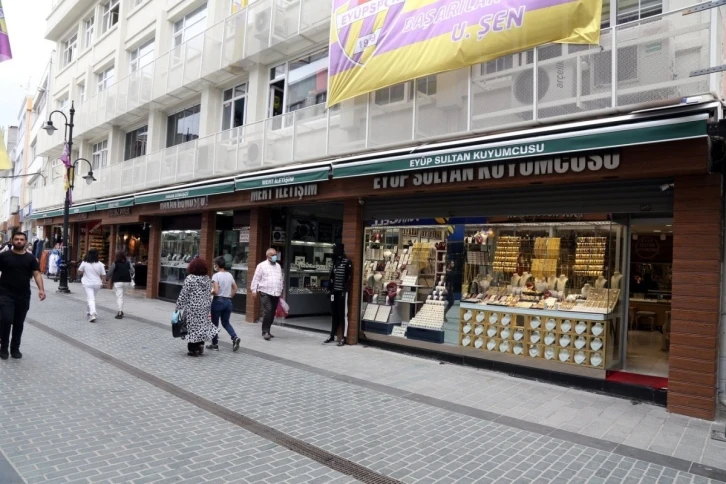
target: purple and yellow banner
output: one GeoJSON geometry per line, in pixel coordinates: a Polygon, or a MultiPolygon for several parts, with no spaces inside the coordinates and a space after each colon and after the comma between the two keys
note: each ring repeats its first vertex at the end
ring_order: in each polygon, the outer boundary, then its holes
{"type": "Polygon", "coordinates": [[[0,62],[6,61],[12,59],[12,54],[11,50],[6,22],[4,15],[4,11],[2,6],[2,2],[0,0],[0,62]]]}
{"type": "Polygon", "coordinates": [[[599,44],[602,0],[333,0],[331,29],[328,104],[333,105],[355,96],[413,79],[484,62],[551,42],[585,44],[599,44]]]}

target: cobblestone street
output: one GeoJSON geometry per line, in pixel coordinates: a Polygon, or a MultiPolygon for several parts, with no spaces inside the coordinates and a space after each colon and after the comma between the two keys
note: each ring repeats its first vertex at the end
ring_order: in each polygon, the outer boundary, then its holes
{"type": "Polygon", "coordinates": [[[24,334],[23,360],[0,361],[0,483],[31,482],[247,482],[251,483],[302,482],[508,483],[512,482],[653,483],[726,482],[726,445],[710,439],[710,431],[724,425],[670,414],[664,408],[376,349],[361,345],[342,348],[323,346],[321,335],[275,326],[275,339],[268,343],[259,337],[260,328],[235,314],[232,322],[242,338],[242,349],[234,354],[223,331],[219,350],[195,359],[186,357],[186,344],[172,338],[167,323],[173,304],[133,297],[128,299],[125,320],[114,320],[114,295],[106,289],[99,294],[99,322],[87,323],[81,286],[73,284],[71,295],[57,295],[54,284],[47,281],[48,299],[40,304],[34,296],[24,334]]]}

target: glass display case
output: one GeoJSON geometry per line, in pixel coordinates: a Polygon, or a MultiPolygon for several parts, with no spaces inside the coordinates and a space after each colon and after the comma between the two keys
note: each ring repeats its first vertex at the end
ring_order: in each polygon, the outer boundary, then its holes
{"type": "Polygon", "coordinates": [[[332,266],[332,256],[334,244],[330,242],[321,242],[305,240],[290,240],[287,255],[287,294],[288,302],[295,315],[327,314],[330,310],[330,303],[328,289],[330,270],[332,266]]]}
{"type": "Polygon", "coordinates": [[[176,300],[180,291],[187,273],[186,269],[191,260],[199,255],[199,251],[201,234],[200,230],[162,230],[161,239],[160,277],[159,282],[159,298],[176,300]]]}
{"type": "Polygon", "coordinates": [[[230,230],[218,230],[216,234],[215,255],[224,257],[227,264],[227,269],[233,276],[238,287],[237,293],[233,298],[233,310],[242,313],[246,312],[246,300],[248,277],[249,237],[249,227],[241,227],[241,228],[230,230]]]}

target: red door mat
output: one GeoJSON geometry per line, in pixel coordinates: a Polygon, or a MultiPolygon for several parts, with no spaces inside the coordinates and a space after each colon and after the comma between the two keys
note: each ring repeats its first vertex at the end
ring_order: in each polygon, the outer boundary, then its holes
{"type": "Polygon", "coordinates": [[[612,371],[608,373],[606,380],[610,381],[648,387],[656,389],[668,389],[668,378],[630,373],[619,371],[612,371]]]}

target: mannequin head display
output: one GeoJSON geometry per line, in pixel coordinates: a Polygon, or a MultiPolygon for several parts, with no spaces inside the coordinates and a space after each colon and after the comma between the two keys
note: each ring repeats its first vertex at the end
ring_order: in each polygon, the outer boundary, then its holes
{"type": "Polygon", "coordinates": [[[561,274],[557,280],[555,286],[556,290],[564,293],[568,280],[567,276],[565,274],[561,274]]]}
{"type": "Polygon", "coordinates": [[[514,287],[518,287],[521,279],[519,275],[515,273],[512,275],[511,282],[511,286],[514,287]]]}
{"type": "Polygon", "coordinates": [[[527,272],[524,272],[519,280],[519,286],[523,288],[526,288],[528,284],[531,284],[533,278],[531,274],[527,272]]]}
{"type": "Polygon", "coordinates": [[[586,298],[589,296],[590,291],[592,288],[592,286],[588,283],[587,283],[582,287],[581,291],[581,295],[586,298]]]}
{"type": "Polygon", "coordinates": [[[556,288],[557,278],[556,276],[549,276],[547,279],[547,283],[548,289],[552,291],[557,289],[556,288]]]}
{"type": "Polygon", "coordinates": [[[336,262],[345,257],[344,247],[344,243],[339,242],[334,245],[333,250],[333,258],[334,262],[336,262]]]}
{"type": "Polygon", "coordinates": [[[594,284],[595,284],[595,288],[601,289],[604,288],[607,282],[607,280],[601,274],[596,280],[594,284]]]}
{"type": "Polygon", "coordinates": [[[611,283],[610,288],[613,289],[620,289],[620,283],[622,278],[622,274],[619,271],[615,271],[612,277],[611,278],[611,283]]]}

